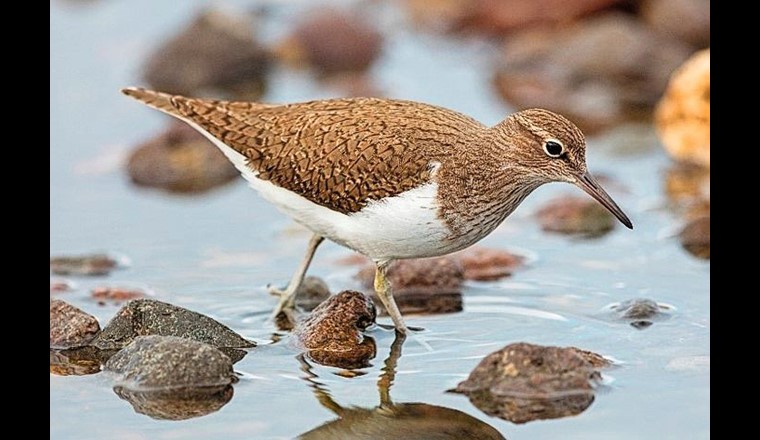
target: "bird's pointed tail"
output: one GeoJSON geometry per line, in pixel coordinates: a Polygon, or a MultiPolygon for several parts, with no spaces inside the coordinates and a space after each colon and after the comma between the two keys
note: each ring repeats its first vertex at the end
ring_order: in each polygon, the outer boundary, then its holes
{"type": "Polygon", "coordinates": [[[149,106],[176,117],[183,117],[176,104],[178,99],[182,99],[183,97],[166,93],[135,87],[129,87],[121,90],[122,93],[135,99],[149,106]]]}

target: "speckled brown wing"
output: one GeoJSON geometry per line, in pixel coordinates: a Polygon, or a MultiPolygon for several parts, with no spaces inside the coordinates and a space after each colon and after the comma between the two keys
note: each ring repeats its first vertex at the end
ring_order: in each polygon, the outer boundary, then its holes
{"type": "Polygon", "coordinates": [[[294,192],[315,203],[346,214],[359,211],[371,200],[377,200],[412,189],[429,181],[431,157],[419,148],[405,132],[403,123],[393,124],[376,114],[403,115],[405,103],[401,102],[366,98],[331,100],[276,106],[239,102],[229,102],[173,97],[172,104],[183,117],[191,120],[232,148],[244,155],[250,167],[259,173],[258,177],[294,192]]]}

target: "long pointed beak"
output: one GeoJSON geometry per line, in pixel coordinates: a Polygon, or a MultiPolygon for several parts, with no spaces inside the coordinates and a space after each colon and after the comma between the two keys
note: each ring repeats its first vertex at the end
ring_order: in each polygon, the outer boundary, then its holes
{"type": "Polygon", "coordinates": [[[589,172],[585,172],[577,181],[577,185],[600,203],[624,224],[628,229],[633,229],[632,223],[624,212],[599,184],[593,176],[589,172]]]}

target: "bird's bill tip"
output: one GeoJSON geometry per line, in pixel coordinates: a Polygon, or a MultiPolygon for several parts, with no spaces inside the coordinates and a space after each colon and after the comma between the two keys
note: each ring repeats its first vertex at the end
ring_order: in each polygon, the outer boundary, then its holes
{"type": "Polygon", "coordinates": [[[600,203],[609,211],[624,225],[629,229],[633,229],[633,225],[631,221],[628,217],[618,205],[600,185],[590,173],[586,172],[577,181],[578,186],[600,203]]]}

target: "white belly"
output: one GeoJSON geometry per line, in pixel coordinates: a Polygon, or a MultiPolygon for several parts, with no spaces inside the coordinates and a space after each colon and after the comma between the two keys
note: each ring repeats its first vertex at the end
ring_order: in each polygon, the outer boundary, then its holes
{"type": "Polygon", "coordinates": [[[376,260],[385,260],[439,256],[462,248],[449,239],[450,230],[437,216],[437,184],[433,182],[380,201],[372,201],[360,211],[347,215],[314,203],[296,193],[258,178],[258,174],[246,165],[245,157],[208,133],[195,123],[186,121],[213,142],[232,162],[253,188],[280,210],[315,233],[376,260]]]}

